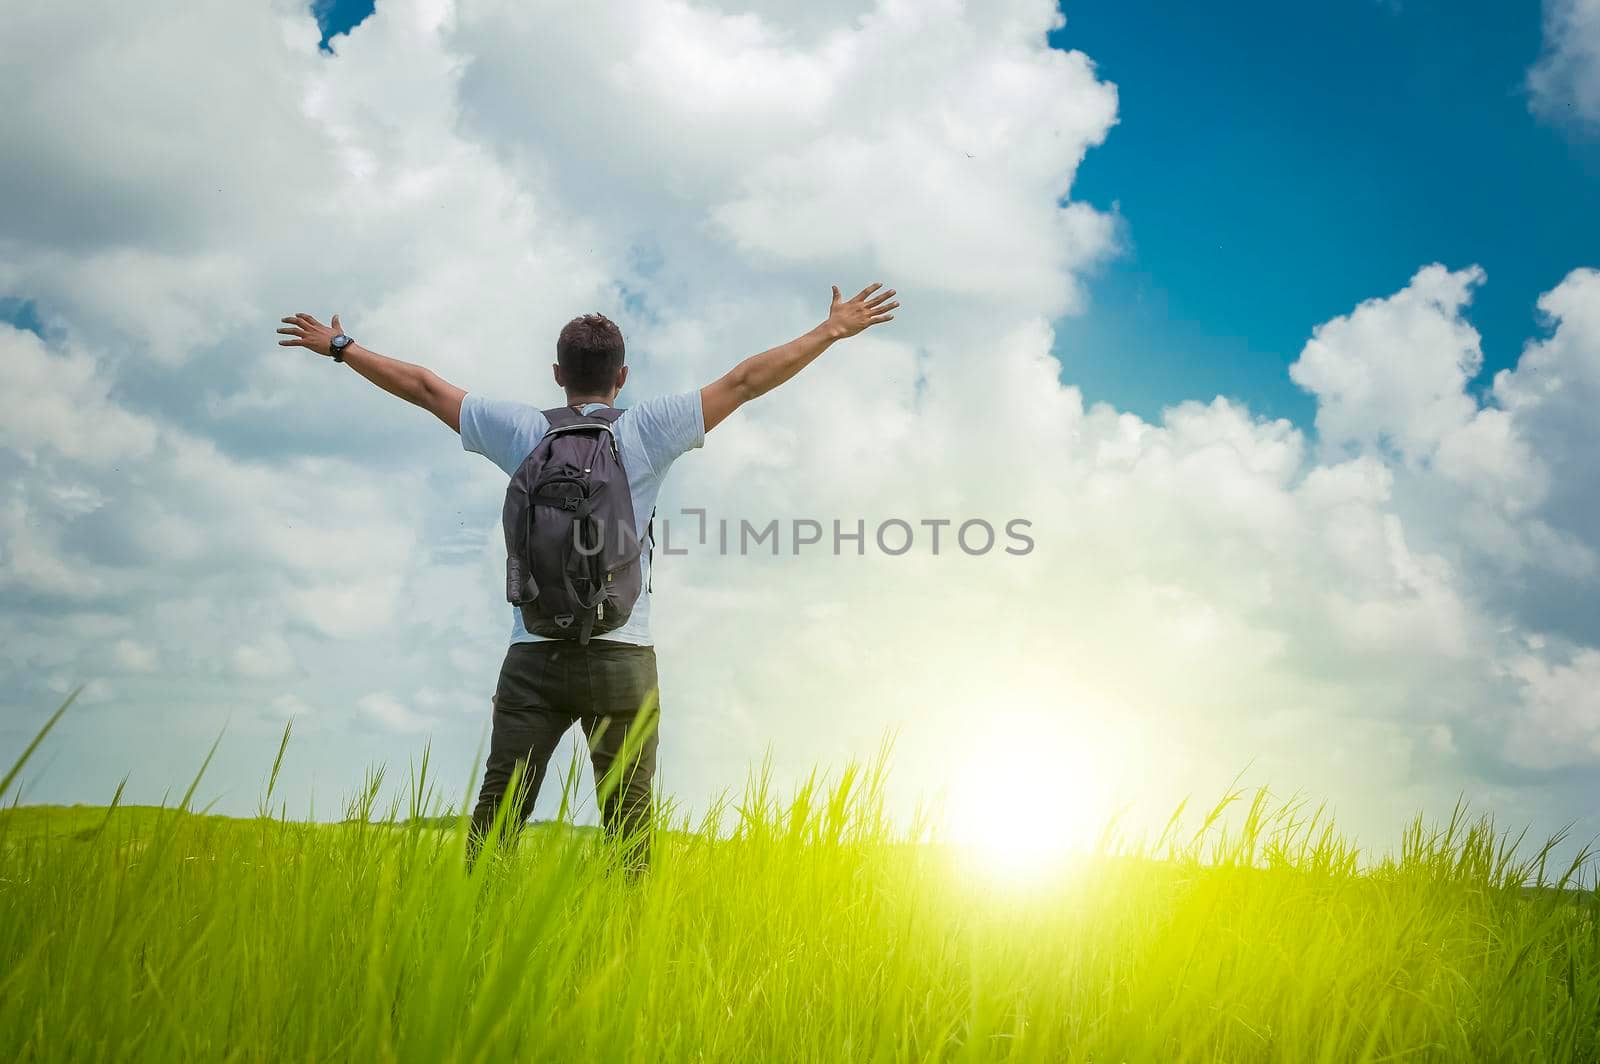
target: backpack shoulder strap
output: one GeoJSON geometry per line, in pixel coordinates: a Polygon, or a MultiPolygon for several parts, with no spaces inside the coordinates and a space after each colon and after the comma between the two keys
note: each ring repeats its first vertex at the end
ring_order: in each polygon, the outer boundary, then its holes
{"type": "Polygon", "coordinates": [[[571,407],[563,406],[542,411],[551,428],[557,428],[583,421],[584,417],[571,407]]]}
{"type": "Polygon", "coordinates": [[[563,406],[542,411],[552,429],[594,420],[599,420],[609,424],[614,423],[624,412],[624,408],[606,407],[588,414],[581,414],[572,407],[563,406]]]}

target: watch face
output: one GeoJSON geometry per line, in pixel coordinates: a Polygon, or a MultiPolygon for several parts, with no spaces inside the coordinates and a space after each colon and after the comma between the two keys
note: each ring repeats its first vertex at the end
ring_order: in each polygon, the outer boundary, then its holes
{"type": "Polygon", "coordinates": [[[331,345],[337,349],[341,349],[349,344],[351,338],[344,334],[339,334],[332,338],[331,345]]]}

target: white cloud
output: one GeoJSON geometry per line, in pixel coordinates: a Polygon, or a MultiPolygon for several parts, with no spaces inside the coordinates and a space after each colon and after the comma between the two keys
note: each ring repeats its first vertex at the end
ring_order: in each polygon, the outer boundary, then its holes
{"type": "Polygon", "coordinates": [[[1522,688],[1522,699],[1510,721],[1509,753],[1519,763],[1539,768],[1573,765],[1590,766],[1600,759],[1600,651],[1588,647],[1562,660],[1553,660],[1536,650],[1511,658],[1505,666],[1522,688]]]}
{"type": "Polygon", "coordinates": [[[131,672],[154,672],[159,666],[159,656],[155,649],[148,645],[132,639],[122,639],[115,642],[111,648],[112,657],[121,667],[131,672]]]}
{"type": "Polygon", "coordinates": [[[1492,397],[1507,413],[1511,429],[1545,467],[1551,480],[1543,506],[1566,532],[1591,538],[1600,514],[1600,468],[1593,460],[1596,445],[1600,445],[1600,430],[1593,415],[1600,402],[1600,270],[1584,269],[1572,271],[1556,288],[1539,298],[1539,308],[1554,326],[1550,337],[1529,343],[1516,367],[1496,374],[1492,397]]]}
{"type": "Polygon", "coordinates": [[[53,354],[37,335],[0,322],[0,394],[5,395],[4,418],[0,420],[0,443],[32,463],[45,448],[66,458],[103,468],[110,467],[120,460],[136,460],[151,451],[159,429],[150,419],[131,413],[108,397],[114,380],[108,368],[80,350],[53,354]]]}
{"type": "Polygon", "coordinates": [[[235,647],[231,656],[232,667],[238,675],[249,678],[268,678],[284,676],[294,669],[295,657],[286,640],[278,633],[270,633],[252,642],[244,642],[235,647]]]}
{"type": "Polygon", "coordinates": [[[385,728],[401,733],[416,733],[425,732],[436,726],[437,722],[433,717],[418,713],[391,695],[375,692],[363,696],[357,700],[357,707],[361,714],[385,728]]]}
{"type": "MultiPolygon", "coordinates": [[[[548,181],[552,191],[614,223],[604,244],[697,262],[714,255],[719,269],[813,276],[816,264],[873,263],[908,289],[1059,313],[1077,301],[1076,272],[1110,248],[1109,220],[1081,204],[1060,205],[1085,150],[1101,141],[1116,115],[1115,89],[1097,79],[1085,56],[1044,48],[1043,33],[1058,15],[1045,4],[967,13],[961,5],[886,4],[798,41],[777,21],[659,0],[639,0],[593,10],[557,7],[532,20],[506,4],[473,5],[453,41],[475,56],[461,89],[468,122],[518,150],[522,169],[548,181]],[[705,241],[710,223],[725,241],[705,241]],[[536,110],[517,102],[543,100],[536,110]]],[[[675,280],[652,271],[651,286],[660,297],[676,296],[695,273],[675,280]]]]}
{"type": "Polygon", "coordinates": [[[1316,425],[1325,448],[1371,450],[1390,447],[1409,462],[1430,458],[1445,435],[1463,426],[1476,413],[1476,405],[1463,390],[1482,363],[1478,334],[1461,316],[1473,288],[1485,279],[1477,267],[1451,272],[1435,264],[1420,271],[1403,291],[1387,298],[1367,300],[1351,314],[1318,326],[1290,373],[1293,380],[1318,398],[1316,425]]]}
{"type": "Polygon", "coordinates": [[[1600,0],[1544,0],[1544,51],[1527,75],[1534,111],[1550,119],[1593,127],[1600,124],[1600,0]]]}
{"type": "Polygon", "coordinates": [[[301,698],[293,694],[285,693],[273,697],[264,707],[266,716],[270,719],[299,721],[315,714],[315,710],[301,698]]]}

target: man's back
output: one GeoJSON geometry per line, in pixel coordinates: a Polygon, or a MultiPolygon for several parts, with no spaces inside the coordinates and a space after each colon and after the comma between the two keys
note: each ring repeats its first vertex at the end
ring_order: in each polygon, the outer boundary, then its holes
{"type": "MultiPolygon", "coordinates": [[[[643,589],[625,626],[587,641],[542,638],[528,633],[515,606],[512,639],[496,687],[490,749],[468,844],[469,864],[510,795],[509,825],[520,825],[530,814],[557,743],[574,722],[580,723],[589,742],[603,822],[609,835],[623,840],[630,868],[648,864],[649,815],[657,751],[655,721],[659,708],[655,656],[649,624],[650,593],[643,589]]],[[[847,301],[834,285],[828,316],[821,324],[788,342],[746,358],[698,391],[650,399],[619,414],[614,427],[632,501],[637,535],[643,540],[663,480],[673,461],[742,405],[788,381],[836,342],[893,319],[895,292],[875,283],[847,301]]],[[[284,346],[302,346],[344,363],[378,386],[427,410],[460,434],[465,449],[485,455],[511,477],[550,427],[539,407],[472,396],[423,367],[381,356],[344,334],[336,314],[328,327],[306,313],[284,318],[284,346]]],[[[572,407],[584,412],[611,406],[628,378],[623,339],[614,322],[597,313],[572,319],[558,337],[553,377],[572,407]]],[[[649,542],[643,541],[640,581],[648,589],[649,542]]]]}
{"type": "MultiPolygon", "coordinates": [[[[662,483],[674,460],[686,451],[703,445],[705,434],[699,391],[655,397],[625,410],[614,426],[633,505],[636,530],[645,549],[641,559],[643,589],[627,624],[600,637],[608,641],[653,645],[650,623],[650,545],[645,535],[662,483]]],[[[550,427],[540,408],[517,402],[486,399],[472,392],[463,397],[460,415],[460,434],[464,449],[486,456],[510,477],[550,427]]],[[[541,641],[546,638],[527,632],[520,611],[513,608],[512,643],[541,641]]],[[[605,404],[589,403],[580,408],[585,414],[605,404]]]]}

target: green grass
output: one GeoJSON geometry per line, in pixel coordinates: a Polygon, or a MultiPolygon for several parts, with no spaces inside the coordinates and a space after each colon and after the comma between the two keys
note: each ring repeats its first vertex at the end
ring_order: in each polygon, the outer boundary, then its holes
{"type": "Polygon", "coordinates": [[[1416,823],[1389,860],[1366,862],[1304,803],[1233,793],[1200,823],[1143,845],[1124,843],[1025,885],[997,882],[948,849],[895,836],[882,813],[882,773],[852,769],[779,800],[760,780],[703,824],[662,832],[652,873],[631,883],[597,833],[538,827],[464,871],[462,824],[437,817],[423,769],[381,814],[382,777],[370,779],[340,824],[212,817],[177,809],[13,809],[0,818],[0,1058],[14,1060],[602,1060],[1475,1061],[1595,1060],[1600,1053],[1600,930],[1595,899],[1534,852],[1525,858],[1487,822],[1459,815],[1435,830],[1416,823]]]}

